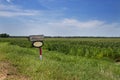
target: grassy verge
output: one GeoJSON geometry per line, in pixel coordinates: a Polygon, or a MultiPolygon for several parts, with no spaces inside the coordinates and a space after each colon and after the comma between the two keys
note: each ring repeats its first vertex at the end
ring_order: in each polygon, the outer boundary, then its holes
{"type": "Polygon", "coordinates": [[[0,43],[0,63],[6,62],[12,67],[6,67],[12,69],[7,72],[8,76],[7,78],[6,76],[6,80],[119,80],[120,78],[120,65],[117,65],[113,62],[107,61],[105,60],[89,59],[81,57],[69,55],[65,55],[57,52],[51,51],[43,50],[43,60],[41,61],[39,60],[39,56],[38,49],[32,48],[23,48],[15,45],[11,45],[7,43],[0,43]],[[13,76],[12,75],[16,77],[9,77],[9,76],[13,76]]]}

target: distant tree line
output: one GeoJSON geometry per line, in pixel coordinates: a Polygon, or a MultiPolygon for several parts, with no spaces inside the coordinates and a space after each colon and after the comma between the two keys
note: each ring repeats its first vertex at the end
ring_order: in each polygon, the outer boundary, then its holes
{"type": "Polygon", "coordinates": [[[110,37],[98,36],[45,36],[45,38],[120,38],[120,37],[110,37]]]}
{"type": "MultiPolygon", "coordinates": [[[[120,38],[120,37],[106,37],[102,36],[104,37],[100,36],[43,36],[46,38],[120,38]]],[[[0,36],[0,38],[9,38],[7,37],[12,38],[29,38],[29,36],[10,36],[9,34],[5,33],[1,33],[0,36]]]]}
{"type": "Polygon", "coordinates": [[[0,35],[1,38],[6,38],[10,37],[10,35],[6,33],[3,33],[1,34],[0,35]]]}

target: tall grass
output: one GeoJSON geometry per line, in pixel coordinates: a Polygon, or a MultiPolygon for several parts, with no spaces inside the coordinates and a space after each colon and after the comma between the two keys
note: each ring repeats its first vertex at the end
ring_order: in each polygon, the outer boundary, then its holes
{"type": "Polygon", "coordinates": [[[7,42],[13,45],[17,45],[21,47],[25,47],[30,48],[31,46],[32,48],[31,43],[28,39],[29,38],[0,38],[0,42],[7,42]]]}
{"type": "MultiPolygon", "coordinates": [[[[39,60],[39,56],[38,49],[34,49],[30,48],[20,47],[16,45],[12,45],[9,43],[0,43],[0,55],[3,55],[2,59],[0,61],[6,61],[10,63],[11,63],[11,65],[17,69],[15,75],[19,75],[26,76],[28,80],[119,80],[120,78],[120,70],[119,65],[116,65],[112,62],[111,62],[104,60],[90,59],[77,56],[68,55],[62,54],[58,52],[54,51],[46,51],[44,48],[43,53],[43,60],[41,61],[39,60]]],[[[7,77],[7,80],[19,80],[19,77],[15,79],[13,78],[7,77]]],[[[14,75],[10,73],[8,70],[8,74],[14,75]]]]}
{"type": "MultiPolygon", "coordinates": [[[[95,58],[99,59],[100,58],[108,58],[113,60],[120,59],[120,38],[45,38],[44,44],[43,48],[50,51],[57,51],[67,55],[82,56],[82,57],[95,58]]],[[[21,47],[30,48],[32,47],[31,42],[26,38],[2,38],[4,39],[0,39],[0,42],[8,42],[13,45],[17,45],[21,47]]]]}
{"type": "Polygon", "coordinates": [[[116,38],[114,39],[115,38],[107,39],[106,38],[104,39],[105,38],[101,39],[94,38],[92,39],[93,38],[89,39],[90,38],[84,39],[71,39],[67,38],[69,39],[51,39],[45,40],[45,46],[44,48],[50,51],[55,51],[62,52],[62,53],[71,55],[80,56],[94,58],[104,58],[106,57],[114,60],[118,58],[119,56],[120,58],[120,41],[119,37],[117,40],[116,38]]]}

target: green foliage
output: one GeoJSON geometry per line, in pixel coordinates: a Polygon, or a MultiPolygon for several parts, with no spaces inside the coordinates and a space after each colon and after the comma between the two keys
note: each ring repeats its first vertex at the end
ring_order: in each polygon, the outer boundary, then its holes
{"type": "Polygon", "coordinates": [[[33,46],[32,45],[30,41],[26,38],[2,38],[1,40],[0,38],[0,42],[7,42],[13,45],[17,45],[21,47],[29,48],[33,46]]]}
{"type": "MultiPolygon", "coordinates": [[[[45,38],[44,44],[43,48],[50,51],[55,51],[60,52],[67,55],[82,56],[82,57],[93,58],[101,59],[104,58],[111,58],[109,59],[115,60],[120,58],[120,38],[45,38]]],[[[13,45],[17,45],[21,47],[27,48],[31,48],[32,46],[30,41],[26,38],[2,38],[1,40],[0,38],[0,42],[8,42],[13,45]]]]}
{"type": "Polygon", "coordinates": [[[9,37],[9,34],[5,33],[1,33],[3,34],[0,34],[0,37],[5,38],[9,37]]]}
{"type": "Polygon", "coordinates": [[[115,57],[120,57],[120,39],[118,38],[112,38],[108,39],[104,38],[106,39],[102,38],[99,39],[95,38],[97,39],[93,38],[94,39],[90,38],[91,39],[87,38],[83,39],[84,38],[73,39],[69,38],[71,39],[67,38],[69,39],[61,38],[57,38],[59,39],[47,39],[45,40],[45,44],[44,48],[50,51],[55,51],[62,52],[62,53],[71,55],[80,56],[92,58],[104,58],[106,57],[114,60],[117,58],[115,57]]]}
{"type": "MultiPolygon", "coordinates": [[[[119,80],[120,78],[120,66],[115,64],[115,63],[104,60],[92,59],[85,58],[77,56],[68,55],[62,54],[58,52],[53,51],[49,51],[43,50],[43,59],[41,62],[39,59],[38,49],[34,49],[30,48],[20,47],[16,45],[9,45],[11,44],[4,42],[6,43],[0,43],[0,55],[4,55],[2,56],[0,56],[0,62],[3,61],[11,63],[12,66],[16,68],[15,76],[19,75],[26,76],[28,79],[25,80],[119,80]]],[[[14,78],[10,79],[8,76],[6,80],[15,80],[14,78]]],[[[15,79],[18,80],[18,79],[19,78],[15,79]]],[[[25,78],[21,79],[22,80],[25,78]]]]}

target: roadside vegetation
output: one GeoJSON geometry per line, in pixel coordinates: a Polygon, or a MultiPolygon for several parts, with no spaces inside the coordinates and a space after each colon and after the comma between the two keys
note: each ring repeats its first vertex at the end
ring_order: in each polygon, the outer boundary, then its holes
{"type": "Polygon", "coordinates": [[[99,38],[93,39],[87,38],[75,38],[71,39],[67,38],[49,38],[45,39],[43,49],[43,58],[42,62],[39,58],[39,50],[36,48],[32,48],[31,43],[25,38],[1,38],[0,41],[0,79],[11,80],[119,80],[120,78],[120,63],[115,61],[118,60],[119,62],[120,53],[120,39],[118,38],[109,39],[99,38]]]}

